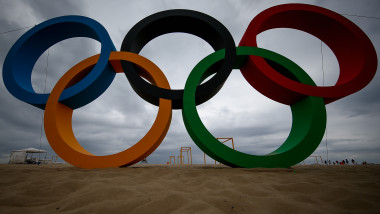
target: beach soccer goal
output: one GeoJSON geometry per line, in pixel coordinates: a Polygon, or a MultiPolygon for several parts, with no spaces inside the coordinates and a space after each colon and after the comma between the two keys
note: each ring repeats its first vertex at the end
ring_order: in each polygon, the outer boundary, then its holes
{"type": "Polygon", "coordinates": [[[184,157],[183,155],[186,151],[187,160],[187,164],[192,164],[192,154],[191,147],[181,147],[180,152],[180,164],[185,164],[184,157]]]}
{"type": "MultiPolygon", "coordinates": [[[[233,151],[234,150],[235,150],[234,142],[232,137],[228,137],[230,138],[217,138],[221,143],[225,143],[229,141],[231,141],[233,151]]],[[[204,164],[207,164],[206,159],[206,155],[204,152],[204,164]]],[[[216,164],[216,160],[214,160],[215,162],[215,166],[216,164]]]]}
{"type": "Polygon", "coordinates": [[[182,164],[184,161],[184,157],[180,155],[178,155],[177,158],[177,164],[182,164]]]}
{"type": "Polygon", "coordinates": [[[169,159],[170,164],[175,164],[175,156],[169,156],[170,160],[169,159]],[[172,161],[173,158],[173,163],[172,161]]]}
{"type": "Polygon", "coordinates": [[[321,164],[323,165],[323,160],[321,156],[309,156],[309,157],[303,161],[302,161],[304,165],[306,165],[305,160],[307,160],[308,158],[312,158],[315,162],[313,163],[318,165],[321,164]],[[320,159],[320,164],[319,162],[320,159]]]}

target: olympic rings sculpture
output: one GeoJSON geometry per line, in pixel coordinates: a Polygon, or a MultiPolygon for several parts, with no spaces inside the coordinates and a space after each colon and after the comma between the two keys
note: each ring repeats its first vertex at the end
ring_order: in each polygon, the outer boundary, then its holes
{"type": "Polygon", "coordinates": [[[211,16],[191,10],[169,10],[150,15],[139,22],[128,32],[123,41],[120,52],[117,52],[107,32],[98,22],[84,16],[63,16],[46,21],[36,26],[24,34],[12,47],[6,57],[3,68],[3,81],[9,92],[18,99],[44,110],[44,125],[47,138],[54,151],[67,162],[82,168],[97,168],[126,166],[134,164],[149,156],[161,143],[169,128],[173,109],[181,109],[185,126],[189,134],[198,147],[215,160],[232,167],[289,167],[302,161],[315,151],[322,139],[326,128],[326,112],[325,105],[356,92],[365,87],[374,77],[377,67],[377,56],[374,46],[364,32],[349,20],[334,12],[324,8],[303,4],[284,4],[267,9],[256,16],[249,25],[238,47],[236,47],[233,38],[225,26],[211,16]],[[287,139],[278,149],[264,156],[249,155],[232,149],[220,143],[204,126],[196,110],[196,106],[207,101],[219,91],[233,69],[240,69],[243,75],[250,85],[267,97],[276,101],[290,106],[293,118],[291,131],[287,139]],[[132,147],[116,154],[104,156],[97,156],[84,149],[76,139],[73,133],[71,121],[73,110],[88,104],[101,95],[113,81],[116,73],[124,73],[135,92],[148,102],[159,107],[157,118],[148,133],[132,147]],[[318,87],[303,69],[290,60],[276,53],[257,47],[256,36],[263,31],[275,28],[288,28],[297,29],[311,34],[320,39],[328,45],[337,57],[341,73],[335,86],[318,87]],[[138,54],[147,43],[158,36],[173,32],[184,32],[200,37],[210,44],[215,51],[197,64],[191,72],[183,90],[171,90],[165,75],[155,64],[138,54]],[[70,69],[58,81],[50,94],[38,94],[34,92],[31,82],[31,73],[38,58],[51,46],[61,41],[73,37],[87,37],[99,41],[102,45],[100,54],[87,58],[70,69]],[[203,83],[204,79],[215,73],[212,78],[203,83]]]}

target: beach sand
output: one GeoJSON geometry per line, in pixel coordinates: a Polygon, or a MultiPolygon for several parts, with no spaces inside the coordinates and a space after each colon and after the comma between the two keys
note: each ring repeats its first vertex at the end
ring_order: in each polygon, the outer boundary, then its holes
{"type": "Polygon", "coordinates": [[[290,169],[247,169],[208,165],[179,166],[175,165],[148,165],[138,164],[131,167],[88,170],[82,169],[65,164],[47,165],[16,165],[0,164],[0,213],[136,213],[266,213],[376,213],[380,213],[380,165],[365,165],[331,166],[311,165],[295,166],[290,169]]]}

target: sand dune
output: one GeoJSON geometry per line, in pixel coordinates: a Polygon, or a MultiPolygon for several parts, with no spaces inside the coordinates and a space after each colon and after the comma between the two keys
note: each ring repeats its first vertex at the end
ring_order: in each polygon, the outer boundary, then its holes
{"type": "Polygon", "coordinates": [[[380,165],[354,166],[296,166],[290,169],[239,169],[210,165],[175,166],[159,165],[135,165],[134,167],[91,170],[80,169],[69,165],[14,165],[2,164],[0,168],[0,213],[155,213],[309,213],[380,213],[380,165]]]}

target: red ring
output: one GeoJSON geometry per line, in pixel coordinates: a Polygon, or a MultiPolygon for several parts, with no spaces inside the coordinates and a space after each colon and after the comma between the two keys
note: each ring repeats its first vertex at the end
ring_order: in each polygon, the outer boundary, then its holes
{"type": "Polygon", "coordinates": [[[275,28],[290,28],[297,29],[312,34],[324,42],[329,46],[336,56],[340,67],[340,72],[338,80],[335,86],[322,87],[307,85],[292,80],[282,75],[271,67],[263,58],[256,56],[249,56],[246,65],[241,68],[241,71],[246,80],[257,90],[269,98],[284,104],[290,105],[305,97],[306,95],[311,96],[323,97],[326,104],[347,96],[360,90],[366,86],[373,78],[377,69],[377,56],[373,45],[364,32],[356,25],[344,17],[332,11],[317,6],[301,4],[286,4],[269,8],[258,15],[251,21],[239,45],[257,47],[256,36],[263,31],[275,28]]]}

